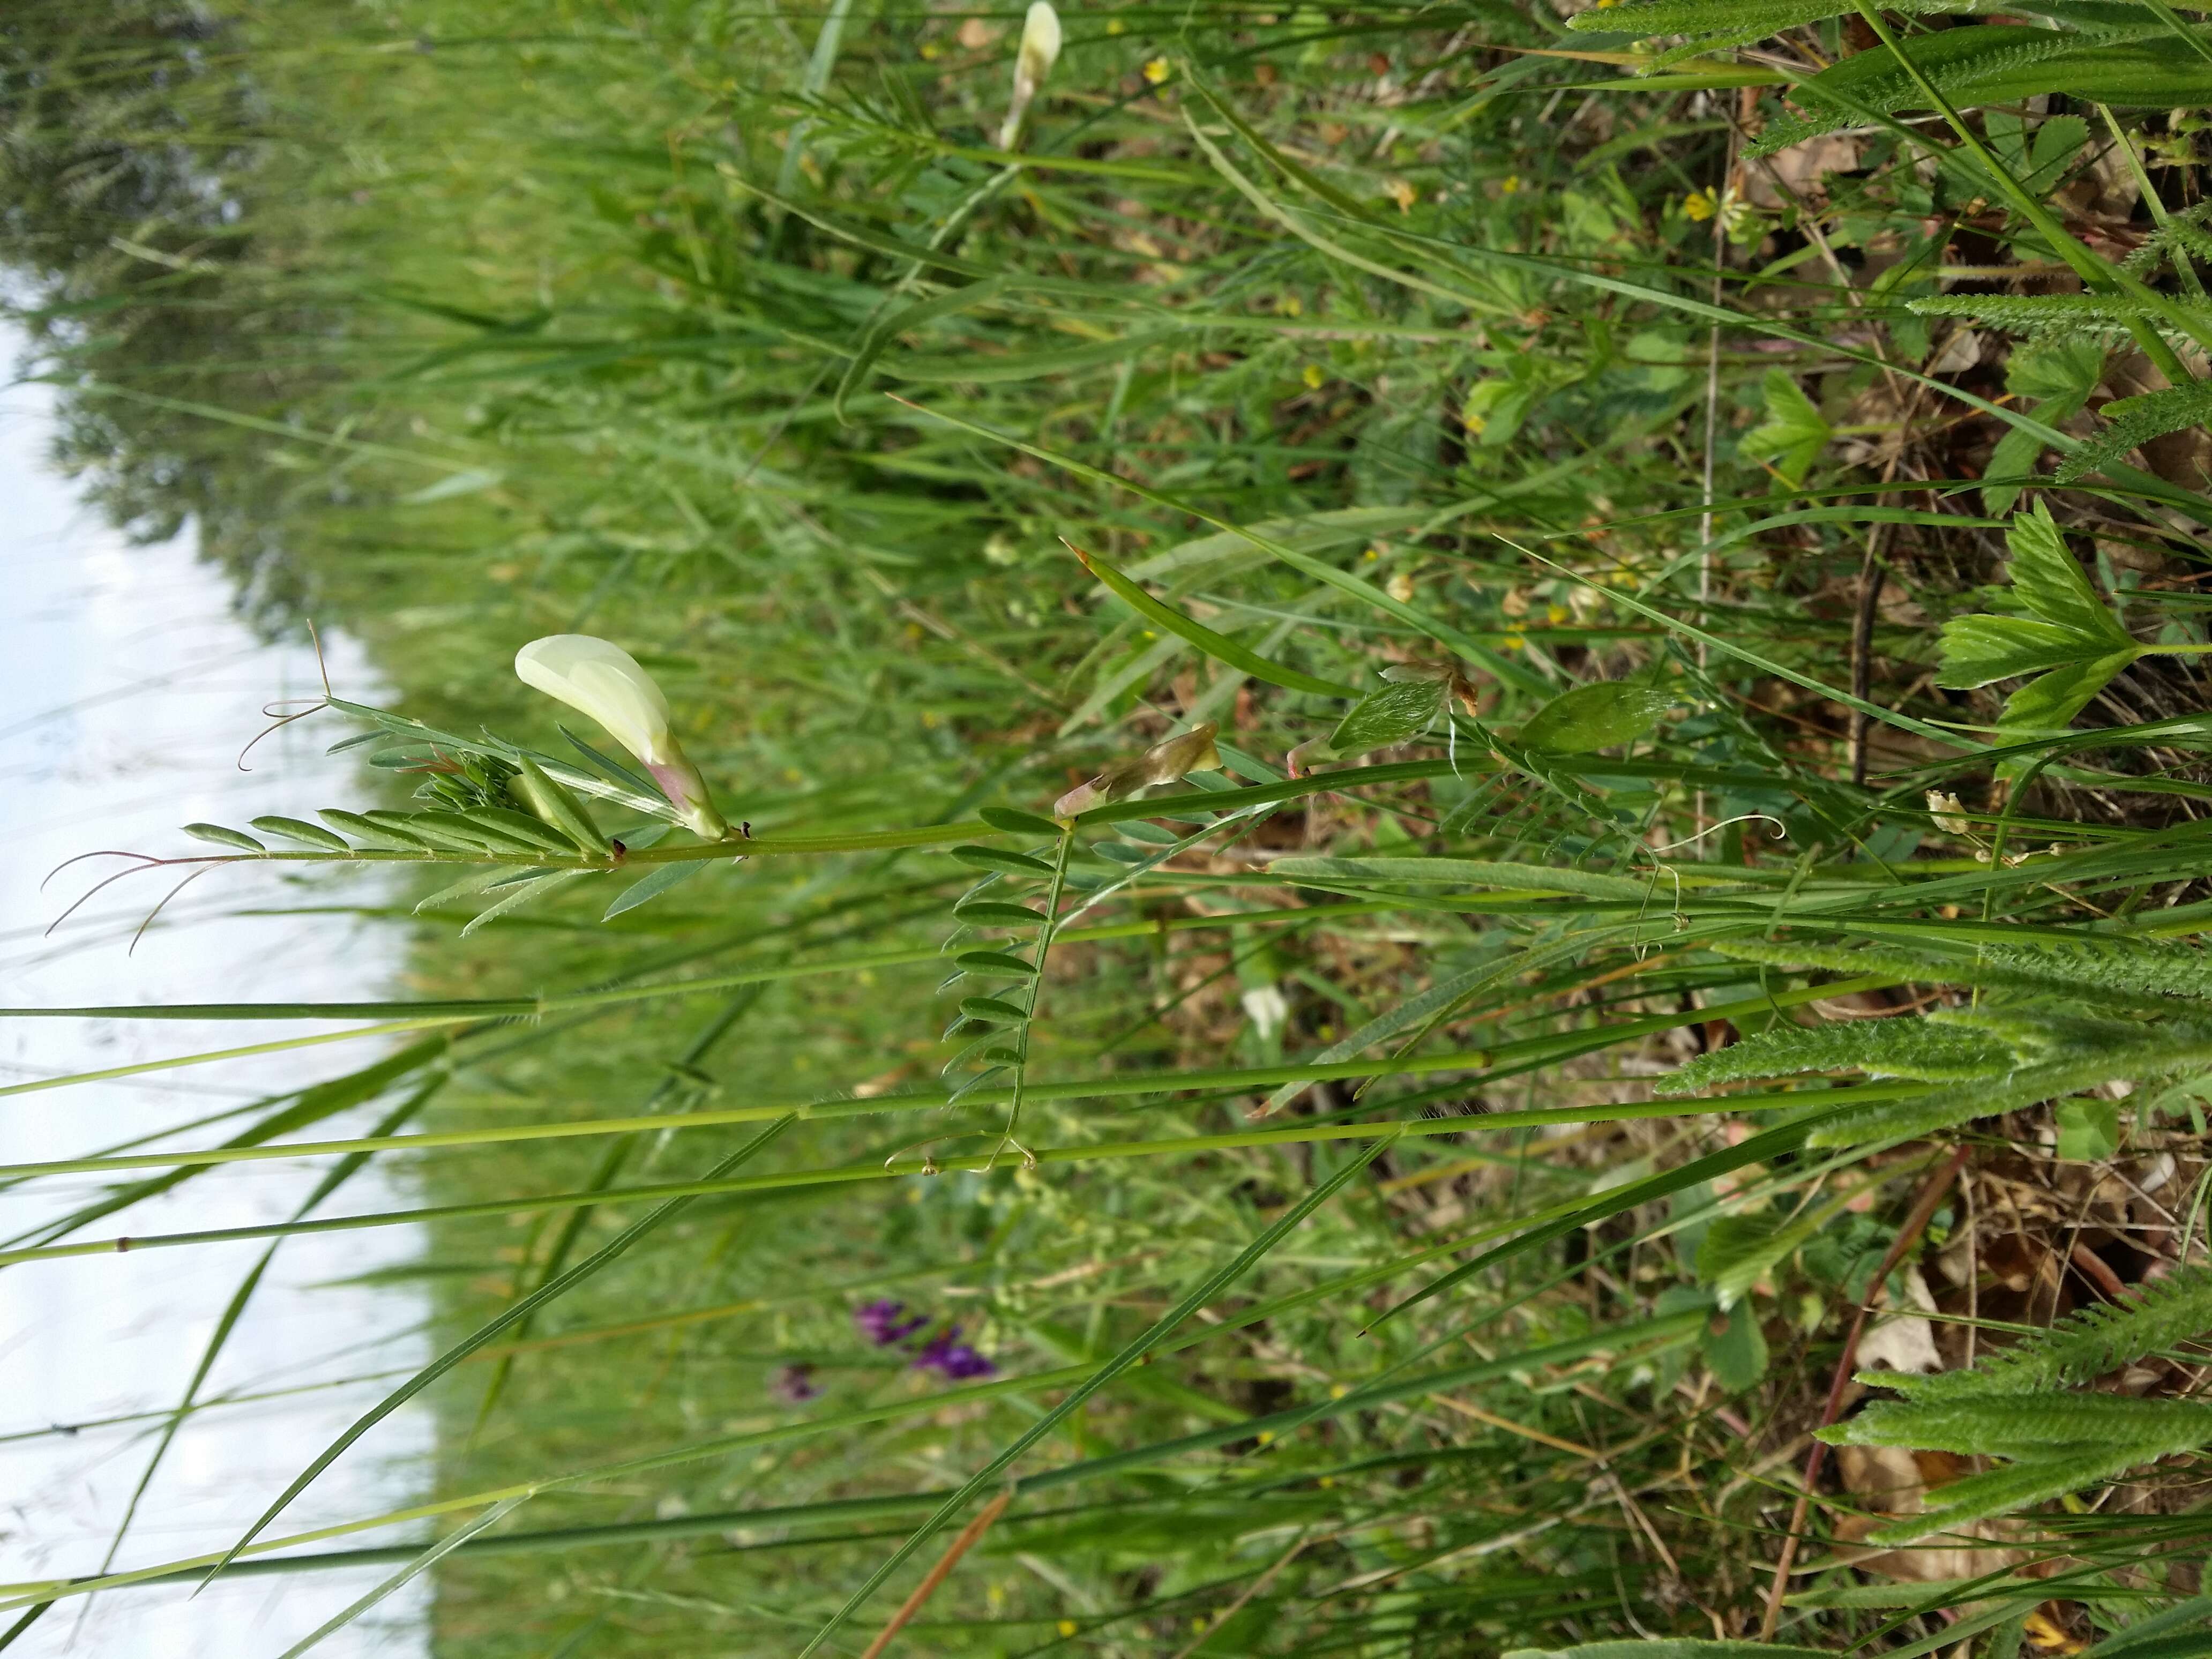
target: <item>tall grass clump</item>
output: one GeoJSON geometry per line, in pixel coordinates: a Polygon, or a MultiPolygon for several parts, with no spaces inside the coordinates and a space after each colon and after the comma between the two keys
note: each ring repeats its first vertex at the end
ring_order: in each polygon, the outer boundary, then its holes
{"type": "Polygon", "coordinates": [[[2198,1651],[2209,1298],[2197,1243],[2212,1036],[2205,877],[2206,228],[2198,149],[2212,37],[2195,8],[1724,0],[968,11],[420,0],[192,9],[143,0],[103,17],[33,3],[0,23],[10,258],[81,467],[118,518],[152,532],[191,517],[259,617],[350,629],[403,690],[396,710],[332,696],[311,718],[367,761],[356,796],[132,851],[115,891],[266,894],[270,876],[404,865],[420,884],[414,973],[352,1003],[11,1010],[14,1017],[192,1021],[168,1066],[219,1054],[226,1018],[350,1022],[231,1139],[12,1168],[9,1180],[111,1183],[67,1220],[0,1245],[0,1264],[404,1223],[426,1227],[439,1353],[312,1462],[226,1554],[6,1589],[11,1615],[181,1572],[297,1572],[373,1560],[433,1575],[440,1653],[1486,1654],[1507,1650],[2198,1651]],[[423,1504],[287,1547],[289,1501],[410,1401],[436,1413],[441,1453],[423,1504]],[[293,1220],[147,1237],[130,1207],[210,1170],[306,1158],[330,1177],[293,1220]],[[625,690],[534,698],[508,672],[518,647],[562,634],[621,645],[625,690]],[[349,1211],[343,1182],[372,1158],[404,1170],[406,1209],[349,1211]]]}

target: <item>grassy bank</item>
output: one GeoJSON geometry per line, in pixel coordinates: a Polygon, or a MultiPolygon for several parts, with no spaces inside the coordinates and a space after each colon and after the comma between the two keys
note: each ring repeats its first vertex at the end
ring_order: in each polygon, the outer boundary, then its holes
{"type": "MultiPolygon", "coordinates": [[[[448,1363],[401,1389],[439,1413],[430,1528],[321,1541],[407,1559],[439,1534],[435,1641],[453,1655],[861,1651],[923,1588],[896,1642],[913,1652],[1472,1654],[1627,1638],[2075,1652],[2197,1594],[2206,1269],[2192,1261],[2212,1026],[2202,955],[2203,342],[2196,125],[2212,56],[2195,15],[2050,6],[2021,21],[1631,0],[1617,8],[1124,9],[1078,15],[1014,153],[1001,149],[1017,14],[422,3],[28,13],[9,30],[9,240],[88,468],[117,516],[155,529],[189,514],[272,628],[311,617],[362,636],[422,726],[326,710],[331,736],[372,735],[360,796],[241,831],[287,859],[431,864],[414,975],[361,1019],[416,1021],[379,1066],[315,1053],[249,1139],[318,1141],[341,1218],[349,1159],[404,1158],[448,1363]],[[740,840],[697,843],[511,678],[519,644],[564,630],[617,639],[656,675],[740,840]],[[527,750],[623,842],[378,840],[318,809],[513,807],[504,779],[527,750]],[[1202,725],[1217,744],[1065,805],[1069,790],[1202,725]]],[[[128,1229],[112,1205],[9,1250],[70,1249],[128,1229]]]]}

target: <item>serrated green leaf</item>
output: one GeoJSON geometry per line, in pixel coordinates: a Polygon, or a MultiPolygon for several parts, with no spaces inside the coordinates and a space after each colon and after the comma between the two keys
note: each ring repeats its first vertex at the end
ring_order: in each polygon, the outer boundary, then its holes
{"type": "Polygon", "coordinates": [[[1769,370],[1762,384],[1767,420],[1743,434],[1739,442],[1739,453],[1748,459],[1773,459],[1776,471],[1793,487],[1799,483],[1832,437],[1832,428],[1790,374],[1778,368],[1769,370]]]}
{"type": "Polygon", "coordinates": [[[2014,514],[2008,536],[2012,587],[2019,602],[2036,617],[2100,642],[2104,651],[2133,643],[2100,599],[2070,553],[2045,504],[2039,502],[2033,511],[2014,514]]]}
{"type": "Polygon", "coordinates": [[[253,826],[269,835],[286,838],[319,850],[348,853],[354,850],[343,838],[321,827],[283,816],[266,815],[250,820],[253,826]]]}
{"type": "Polygon", "coordinates": [[[1389,684],[1364,698],[1339,724],[1327,743],[1334,756],[1347,757],[1407,742],[1426,729],[1434,721],[1448,693],[1448,684],[1440,680],[1389,684]]]}
{"type": "Polygon", "coordinates": [[[183,826],[183,832],[201,841],[255,853],[262,853],[267,850],[264,843],[242,831],[209,823],[192,823],[183,826]]]}
{"type": "Polygon", "coordinates": [[[2137,649],[2131,647],[2045,673],[2014,692],[2008,699],[1999,722],[2002,728],[2053,732],[2066,728],[2104,685],[2136,658],[2137,649]]]}
{"type": "Polygon", "coordinates": [[[2110,648],[2072,629],[2044,621],[1977,614],[1950,619],[1942,629],[1937,684],[1948,689],[1969,690],[2000,680],[2074,665],[2106,653],[2110,648]]]}
{"type": "Polygon", "coordinates": [[[1626,682],[1601,682],[1574,688],[1547,702],[1522,726],[1517,741],[1529,750],[1556,754],[1584,754],[1627,743],[1650,731],[1674,700],[1668,692],[1647,685],[1626,682]]]}
{"type": "Polygon", "coordinates": [[[2118,1150],[2121,1140],[2118,1103],[2077,1097],[2060,1101],[2055,1108],[2057,1157],[2072,1161],[2100,1162],[2112,1157],[2118,1150]]]}

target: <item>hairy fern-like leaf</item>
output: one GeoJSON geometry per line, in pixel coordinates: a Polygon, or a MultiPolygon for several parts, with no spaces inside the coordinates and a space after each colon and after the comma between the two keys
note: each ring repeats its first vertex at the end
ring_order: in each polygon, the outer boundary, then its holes
{"type": "MultiPolygon", "coordinates": [[[[1957,318],[2034,340],[2112,340],[2128,337],[2130,323],[2145,323],[2179,334],[2160,314],[2124,296],[2100,295],[1954,295],[1908,301],[1907,309],[1919,315],[1957,318]]],[[[2189,307],[2201,314],[2212,323],[2212,307],[2189,307]]]]}
{"type": "Polygon", "coordinates": [[[1844,1146],[1925,1135],[2119,1081],[2137,1082],[2169,1077],[2212,1065],[2212,1022],[2170,1019],[2141,1025],[2134,1040],[2106,1042],[2078,1048],[2061,1048],[2053,1060],[2020,1067],[2002,1077],[1940,1089],[1901,1100],[1869,1103],[1826,1121],[1809,1136],[1808,1143],[1818,1146],[1844,1146]]]}
{"type": "Polygon", "coordinates": [[[2154,231],[2121,262],[2120,270],[2138,277],[2148,274],[2178,252],[2197,258],[2212,258],[2212,233],[2206,230],[2207,218],[2212,218],[2212,198],[2181,210],[2169,212],[2166,222],[2154,231]]]}
{"type": "Polygon", "coordinates": [[[2070,993],[2087,984],[2149,1002],[2173,998],[2212,1003],[2212,957],[2186,945],[2148,940],[2073,945],[1990,945],[1983,947],[1984,960],[2027,981],[2070,993]]]}
{"type": "MultiPolygon", "coordinates": [[[[2185,1401],[2145,1401],[2106,1394],[1990,1394],[1928,1401],[1913,1399],[1877,1401],[1851,1418],[1818,1432],[1831,1444],[1896,1447],[2008,1457],[2010,1465],[1947,1485],[1932,1492],[1925,1513],[1901,1517],[1871,1536],[1882,1543],[1904,1542],[2066,1495],[2168,1455],[2195,1451],[2212,1443],[2212,1406],[2185,1401]]],[[[1902,1376],[1884,1372],[1877,1379],[1893,1387],[1902,1376]]]]}
{"type": "Polygon", "coordinates": [[[2137,1287],[2130,1301],[2093,1304],[1964,1370],[1911,1376],[1881,1374],[1878,1381],[1917,1401],[1958,1399],[1987,1395],[2024,1394],[2087,1382],[2148,1355],[2177,1348],[2212,1331],[2212,1265],[2185,1268],[2137,1287]]]}
{"type": "Polygon", "coordinates": [[[2101,469],[2148,441],[2212,420],[2212,382],[2197,381],[2186,386],[2167,388],[2107,404],[2101,412],[2110,424],[2065,459],[2055,476],[2062,483],[2073,482],[2101,469]]]}
{"type": "Polygon", "coordinates": [[[1940,1081],[1975,1079],[2002,1075],[2015,1063],[2012,1050],[1990,1034],[1909,1017],[1808,1027],[1784,1027],[1754,1035],[1726,1048],[1696,1057],[1653,1085],[1656,1093],[1676,1096],[1723,1084],[1805,1073],[1850,1069],[1871,1075],[1940,1081]]]}
{"type": "Polygon", "coordinates": [[[2118,1010],[2171,1007],[2175,1001],[2212,1002],[2212,959],[2186,945],[2113,938],[2064,945],[1983,944],[1972,954],[1910,949],[1878,943],[1832,943],[1805,939],[1721,941],[1711,946],[1718,955],[1777,966],[1862,974],[1891,974],[1908,981],[2035,994],[2062,994],[2069,1001],[2118,1010]]]}
{"type": "MultiPolygon", "coordinates": [[[[2099,18],[2092,29],[2077,33],[2008,25],[1974,25],[1913,38],[1905,47],[1912,64],[1955,108],[2009,101],[2062,89],[2114,102],[2139,103],[2154,86],[2173,95],[2202,94],[2203,60],[2185,63],[2162,42],[2142,38],[2161,32],[2156,21],[2125,22],[2099,18]]],[[[1889,115],[1927,105],[1918,81],[1887,46],[1849,57],[1793,89],[1791,96],[1800,112],[1774,119],[1745,153],[1754,159],[1863,118],[1867,110],[1889,115]]]]}

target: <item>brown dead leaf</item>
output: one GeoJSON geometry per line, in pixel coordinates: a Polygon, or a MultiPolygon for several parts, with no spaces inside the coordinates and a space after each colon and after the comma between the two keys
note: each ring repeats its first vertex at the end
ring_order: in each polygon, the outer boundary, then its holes
{"type": "Polygon", "coordinates": [[[1791,198],[1807,207],[1820,208],[1828,202],[1827,175],[1855,172],[1860,165],[1863,147],[1860,139],[1843,135],[1823,135],[1790,146],[1747,169],[1746,195],[1751,204],[1775,210],[1788,205],[1791,198]]]}

